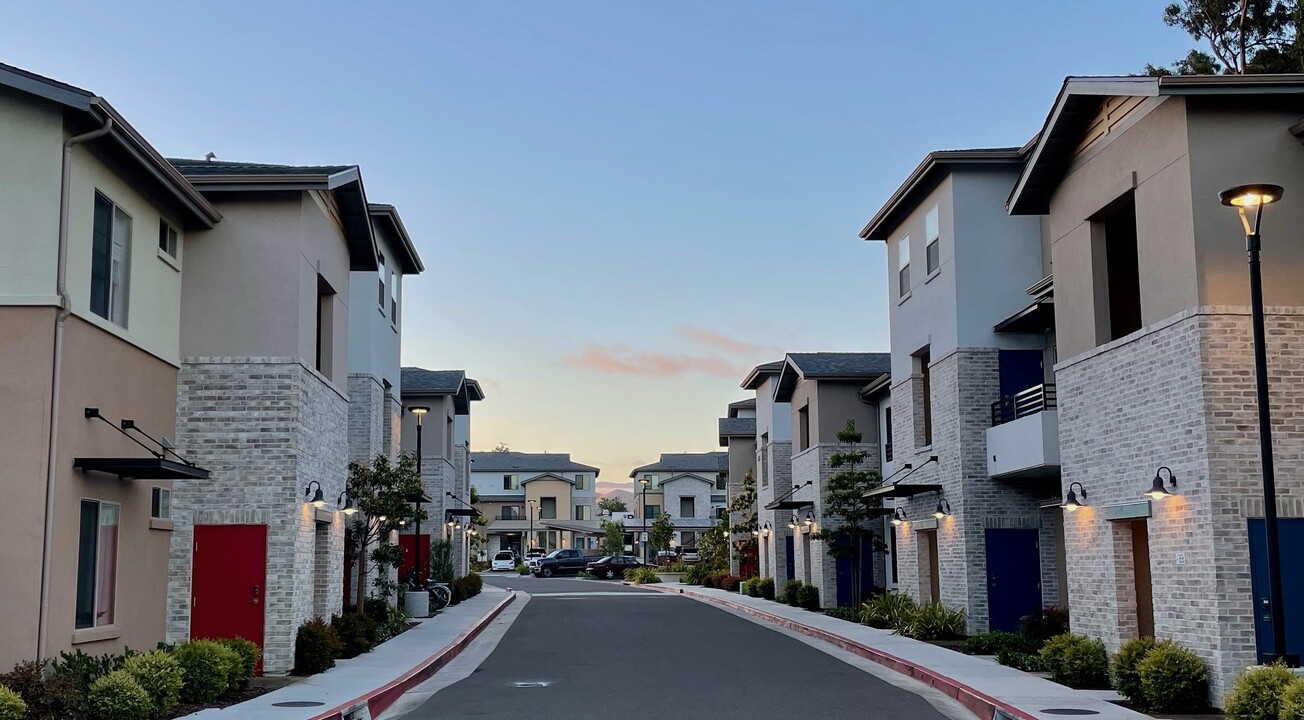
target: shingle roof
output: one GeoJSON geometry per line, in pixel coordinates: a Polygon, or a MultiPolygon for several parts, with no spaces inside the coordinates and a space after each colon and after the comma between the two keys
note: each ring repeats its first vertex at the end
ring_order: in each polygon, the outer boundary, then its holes
{"type": "Polygon", "coordinates": [[[701,471],[714,473],[727,471],[728,465],[728,453],[717,451],[706,453],[662,453],[658,462],[636,468],[629,473],[631,478],[642,472],[686,472],[701,471]]]}
{"type": "Polygon", "coordinates": [[[753,397],[731,403],[727,406],[731,409],[747,409],[749,408],[754,409],[756,406],[756,399],[753,397]]]}
{"type": "Polygon", "coordinates": [[[402,367],[401,372],[401,385],[404,393],[425,394],[452,394],[458,391],[465,380],[465,370],[429,370],[413,367],[402,367]]]}
{"type": "Polygon", "coordinates": [[[719,426],[719,434],[723,444],[725,437],[754,437],[756,430],[756,422],[755,418],[721,418],[718,420],[719,426]]]}
{"type": "Polygon", "coordinates": [[[819,353],[792,353],[787,356],[806,377],[831,376],[851,376],[890,373],[891,369],[890,353],[839,353],[821,352],[819,353]]]}
{"type": "Polygon", "coordinates": [[[759,365],[752,369],[742,383],[741,388],[749,390],[754,390],[758,388],[762,382],[767,376],[776,375],[780,372],[785,362],[780,360],[759,365]]]}
{"type": "Polygon", "coordinates": [[[569,453],[531,453],[511,451],[507,452],[472,452],[472,472],[496,472],[505,471],[518,472],[535,471],[539,473],[554,472],[599,472],[598,468],[573,461],[569,453]]]}
{"type": "Polygon", "coordinates": [[[168,158],[169,162],[186,176],[235,175],[264,175],[268,176],[287,175],[333,175],[357,167],[353,165],[305,165],[301,166],[278,164],[178,158],[168,158]]]}

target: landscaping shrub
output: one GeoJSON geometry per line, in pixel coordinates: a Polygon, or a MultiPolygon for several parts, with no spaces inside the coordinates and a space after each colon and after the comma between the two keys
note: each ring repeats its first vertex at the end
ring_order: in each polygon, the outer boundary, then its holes
{"type": "Polygon", "coordinates": [[[626,579],[636,584],[650,584],[662,582],[655,568],[650,566],[642,566],[635,568],[630,568],[626,570],[626,579]]]}
{"type": "Polygon", "coordinates": [[[255,673],[257,665],[263,653],[256,643],[242,638],[221,638],[218,642],[236,653],[239,661],[237,666],[238,672],[235,676],[236,682],[232,689],[240,689],[247,688],[255,673]]]}
{"type": "Polygon", "coordinates": [[[684,573],[690,567],[681,561],[675,561],[658,567],[659,572],[670,573],[684,573]]]}
{"type": "Polygon", "coordinates": [[[233,652],[212,640],[193,640],[177,645],[172,654],[183,670],[183,683],[180,696],[182,701],[188,703],[204,704],[212,702],[228,690],[231,671],[228,664],[233,652]]]}
{"type": "Polygon", "coordinates": [[[1141,688],[1141,680],[1137,670],[1139,664],[1151,650],[1155,648],[1157,641],[1152,637],[1139,637],[1123,644],[1111,660],[1111,674],[1116,690],[1135,705],[1144,706],[1141,688]]]}
{"type": "Polygon", "coordinates": [[[23,720],[27,711],[27,706],[20,695],[16,692],[0,684],[0,720],[23,720]]]}
{"type": "Polygon", "coordinates": [[[1005,631],[995,631],[972,636],[965,640],[961,648],[961,652],[971,655],[996,655],[1002,650],[1027,653],[1037,650],[1022,635],[1005,631]]]}
{"type": "Polygon", "coordinates": [[[838,606],[840,607],[829,608],[824,611],[826,616],[835,618],[851,622],[858,622],[858,613],[851,608],[838,606]]]}
{"type": "Polygon", "coordinates": [[[1021,619],[1019,633],[1025,637],[1032,644],[1034,649],[1038,649],[1052,638],[1069,633],[1069,610],[1051,606],[1021,619]]]}
{"type": "Polygon", "coordinates": [[[754,577],[747,580],[742,583],[742,590],[744,594],[750,597],[760,597],[760,583],[761,581],[759,577],[754,577]]]}
{"type": "Polygon", "coordinates": [[[775,583],[773,578],[762,578],[758,586],[760,593],[760,597],[769,600],[775,600],[775,583]]]}
{"type": "Polygon", "coordinates": [[[89,691],[89,687],[95,680],[121,668],[125,660],[125,655],[107,654],[96,656],[89,655],[80,650],[73,652],[61,652],[59,658],[50,663],[54,673],[67,679],[84,695],[89,691]]]}
{"type": "Polygon", "coordinates": [[[1008,647],[999,649],[996,655],[996,661],[1002,665],[1026,672],[1045,672],[1045,665],[1040,655],[1036,653],[1013,649],[1008,647]]]}
{"type": "Polygon", "coordinates": [[[481,594],[483,587],[483,577],[477,572],[471,571],[465,578],[469,589],[472,591],[470,595],[471,597],[481,594]]]}
{"type": "Polygon", "coordinates": [[[860,622],[874,628],[885,629],[899,629],[907,627],[917,611],[916,604],[910,596],[902,593],[887,593],[873,597],[862,604],[860,611],[860,622]]]}
{"type": "Polygon", "coordinates": [[[1279,720],[1304,720],[1304,680],[1299,680],[1288,685],[1280,697],[1279,710],[1279,720]]]}
{"type": "Polygon", "coordinates": [[[897,633],[914,639],[928,641],[954,640],[963,638],[967,627],[965,609],[949,610],[940,601],[920,606],[908,620],[904,627],[895,628],[897,633]]]}
{"type": "Polygon", "coordinates": [[[684,574],[682,580],[685,584],[696,585],[701,585],[708,574],[706,566],[701,564],[696,564],[688,567],[684,574]]]}
{"type": "Polygon", "coordinates": [[[16,665],[11,672],[0,675],[0,685],[16,692],[27,706],[26,720],[62,720],[84,716],[84,692],[77,687],[70,677],[52,672],[46,673],[46,663],[35,661],[26,661],[16,665]]]}
{"type": "MultiPolygon", "coordinates": [[[[316,674],[334,666],[335,659],[342,657],[343,645],[335,629],[318,616],[304,623],[297,631],[295,651],[295,674],[306,675],[316,674]]],[[[189,683],[189,673],[186,681],[189,683]]]]}
{"type": "Polygon", "coordinates": [[[739,576],[728,574],[727,573],[721,584],[720,589],[732,592],[737,592],[741,585],[743,579],[739,576]]]}
{"type": "MultiPolygon", "coordinates": [[[[184,680],[184,673],[178,660],[166,651],[156,650],[128,658],[124,664],[123,671],[132,677],[148,696],[154,713],[161,714],[168,712],[178,703],[184,680]]],[[[252,676],[252,665],[249,674],[252,676]]]]}
{"type": "Polygon", "coordinates": [[[95,681],[88,690],[88,702],[92,716],[96,720],[138,720],[150,716],[152,709],[149,695],[126,670],[116,670],[95,681]]]}
{"type": "Polygon", "coordinates": [[[798,605],[798,594],[802,585],[801,580],[790,579],[784,583],[782,590],[778,595],[776,599],[779,601],[795,607],[798,605]]]}
{"type": "Polygon", "coordinates": [[[803,585],[796,591],[797,601],[796,606],[800,607],[807,610],[815,611],[820,609],[820,598],[819,589],[813,585],[803,585]]]}
{"type": "Polygon", "coordinates": [[[1279,720],[1283,694],[1291,686],[1302,681],[1289,669],[1280,664],[1249,667],[1239,675],[1224,700],[1224,709],[1226,720],[1279,720]]]}
{"type": "Polygon", "coordinates": [[[518,575],[529,575],[530,571],[528,567],[525,563],[518,563],[515,568],[518,575]]]}
{"type": "Polygon", "coordinates": [[[342,658],[351,658],[370,651],[376,645],[379,629],[377,623],[366,613],[356,613],[332,616],[330,625],[334,630],[342,645],[342,658]]]}
{"type": "Polygon", "coordinates": [[[1136,670],[1141,686],[1142,704],[1149,710],[1167,713],[1183,713],[1196,712],[1205,708],[1208,695],[1208,674],[1204,662],[1193,652],[1167,640],[1157,644],[1137,665],[1136,670]]]}
{"type": "Polygon", "coordinates": [[[1053,638],[1041,649],[1040,653],[1046,668],[1055,682],[1077,689],[1091,689],[1108,687],[1108,655],[1101,640],[1066,633],[1053,638]]]}

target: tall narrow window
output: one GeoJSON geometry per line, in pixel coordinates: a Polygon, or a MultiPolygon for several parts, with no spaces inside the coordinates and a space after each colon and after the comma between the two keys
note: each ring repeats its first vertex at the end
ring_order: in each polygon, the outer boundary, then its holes
{"type": "Polygon", "coordinates": [[[899,296],[904,297],[910,293],[910,275],[909,271],[910,257],[910,239],[908,235],[902,238],[898,243],[898,270],[899,296]]]}
{"type": "Polygon", "coordinates": [[[165,220],[160,219],[159,230],[159,249],[175,260],[178,254],[179,234],[176,228],[171,225],[165,220]]]}
{"type": "Polygon", "coordinates": [[[92,255],[90,308],[92,312],[123,327],[127,326],[127,311],[129,292],[129,264],[132,221],[130,216],[117,207],[103,195],[96,193],[95,198],[92,238],[92,255]]]}
{"type": "Polygon", "coordinates": [[[921,389],[919,401],[920,412],[920,421],[916,425],[916,446],[932,446],[931,380],[931,371],[929,366],[931,362],[930,349],[926,348],[915,356],[916,371],[921,377],[921,389]]]}
{"type": "Polygon", "coordinates": [[[889,407],[884,409],[884,430],[885,436],[883,441],[884,449],[884,460],[891,463],[893,459],[893,443],[892,420],[891,408],[889,407]]]}
{"type": "Polygon", "coordinates": [[[926,264],[926,271],[930,275],[940,267],[940,235],[939,210],[937,206],[933,206],[926,215],[925,222],[926,264]]]}
{"type": "Polygon", "coordinates": [[[808,404],[800,408],[798,412],[798,451],[804,451],[810,447],[809,410],[808,404]]]}
{"type": "Polygon", "coordinates": [[[556,497],[542,497],[540,500],[540,519],[556,519],[557,507],[557,501],[556,497]]]}
{"type": "Polygon", "coordinates": [[[717,475],[714,487],[716,491],[723,491],[727,490],[728,476],[724,473],[717,475]]]}
{"type": "Polygon", "coordinates": [[[514,474],[508,474],[503,476],[503,490],[519,490],[519,476],[514,474]]]}
{"type": "Polygon", "coordinates": [[[695,509],[695,497],[681,497],[679,512],[681,518],[692,518],[696,516],[695,509]]]}
{"type": "Polygon", "coordinates": [[[324,375],[331,377],[333,373],[333,329],[334,299],[335,291],[322,276],[318,274],[317,279],[318,300],[317,307],[315,368],[324,375]]]}
{"type": "Polygon", "coordinates": [[[383,314],[387,302],[386,283],[387,273],[386,275],[385,260],[384,255],[377,253],[379,288],[378,299],[379,297],[379,305],[383,314]]]}
{"type": "Polygon", "coordinates": [[[390,318],[396,325],[398,321],[398,298],[399,294],[398,277],[397,272],[391,272],[390,279],[390,318]]]}
{"type": "Polygon", "coordinates": [[[113,625],[115,616],[116,590],[116,569],[118,540],[119,508],[117,504],[88,500],[82,500],[80,510],[77,583],[75,617],[75,627],[79,629],[113,625]]]}
{"type": "Polygon", "coordinates": [[[761,484],[761,488],[768,488],[769,484],[769,433],[762,433],[761,440],[760,456],[761,484]]]}
{"type": "Polygon", "coordinates": [[[1097,309],[1106,311],[1098,314],[1098,325],[1108,324],[1108,332],[1098,332],[1101,342],[1115,340],[1142,328],[1142,315],[1140,297],[1135,197],[1129,194],[1108,209],[1093,225],[1093,241],[1100,244],[1093,255],[1098,259],[1103,249],[1105,273],[1094,273],[1096,283],[1097,309]]]}

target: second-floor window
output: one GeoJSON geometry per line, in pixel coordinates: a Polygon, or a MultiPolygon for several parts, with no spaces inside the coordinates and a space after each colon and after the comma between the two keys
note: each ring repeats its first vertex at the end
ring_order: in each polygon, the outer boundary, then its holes
{"type": "Polygon", "coordinates": [[[648,474],[643,477],[647,481],[647,488],[650,490],[657,490],[660,486],[660,476],[656,474],[648,474]]]}
{"type": "Polygon", "coordinates": [[[727,475],[721,474],[717,476],[715,483],[715,490],[719,491],[723,491],[727,490],[727,484],[728,480],[727,475]]]}
{"type": "Polygon", "coordinates": [[[898,243],[897,254],[898,252],[898,269],[899,297],[904,297],[910,293],[910,275],[909,271],[910,259],[910,238],[907,234],[898,243]]]}
{"type": "Polygon", "coordinates": [[[501,519],[506,520],[517,520],[524,519],[524,510],[523,506],[515,505],[511,505],[507,506],[503,506],[501,512],[501,519]]]}
{"type": "Polygon", "coordinates": [[[386,285],[386,280],[387,276],[386,272],[384,255],[377,254],[379,286],[378,299],[379,306],[383,315],[387,300],[386,285]]]}
{"type": "Polygon", "coordinates": [[[891,408],[889,407],[884,409],[884,429],[885,437],[883,442],[884,450],[884,460],[887,462],[893,462],[893,443],[892,420],[891,408]]]}
{"type": "Polygon", "coordinates": [[[391,272],[390,279],[390,318],[394,323],[398,323],[397,311],[398,313],[398,305],[399,289],[397,272],[391,272]]]}
{"type": "Polygon", "coordinates": [[[769,482],[769,437],[768,433],[763,433],[761,439],[761,448],[760,452],[761,468],[761,488],[768,488],[769,482]]]}
{"type": "Polygon", "coordinates": [[[177,229],[164,220],[160,219],[159,230],[159,249],[175,260],[178,256],[179,248],[179,233],[177,229]]]}
{"type": "Polygon", "coordinates": [[[926,215],[925,222],[926,264],[926,271],[930,275],[940,267],[940,235],[939,212],[938,206],[933,206],[926,215]]]}
{"type": "Polygon", "coordinates": [[[931,380],[931,372],[930,368],[931,356],[929,348],[925,348],[915,356],[916,370],[921,377],[922,386],[921,399],[922,404],[920,421],[923,421],[916,426],[916,446],[932,446],[931,380]]]}
{"type": "Polygon", "coordinates": [[[650,520],[654,519],[660,516],[661,512],[661,506],[657,504],[649,504],[645,507],[644,518],[650,520]]]}
{"type": "Polygon", "coordinates": [[[557,515],[557,501],[556,497],[542,497],[540,500],[540,519],[556,519],[557,515]]]}
{"type": "Polygon", "coordinates": [[[804,405],[798,412],[798,451],[804,451],[810,447],[809,405],[804,405]]]}
{"type": "Polygon", "coordinates": [[[679,513],[681,518],[691,518],[696,516],[695,509],[695,498],[691,497],[680,497],[680,504],[679,513]]]}
{"type": "Polygon", "coordinates": [[[575,490],[588,490],[592,489],[590,477],[586,474],[577,474],[575,477],[575,481],[574,486],[575,490]]]}
{"type": "Polygon", "coordinates": [[[519,476],[513,474],[503,475],[503,490],[518,490],[520,486],[519,481],[519,476]]]}
{"type": "Polygon", "coordinates": [[[588,505],[576,505],[574,508],[574,514],[573,519],[578,520],[591,520],[593,508],[588,505]]]}
{"type": "Polygon", "coordinates": [[[95,198],[93,232],[90,307],[92,312],[122,327],[127,327],[127,311],[129,291],[129,269],[132,219],[104,195],[96,193],[95,198]]]}

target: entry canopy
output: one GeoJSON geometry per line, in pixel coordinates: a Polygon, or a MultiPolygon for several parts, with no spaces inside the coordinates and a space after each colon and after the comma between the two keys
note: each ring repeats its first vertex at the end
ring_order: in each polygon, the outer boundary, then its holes
{"type": "Polygon", "coordinates": [[[867,499],[872,498],[899,497],[912,497],[916,495],[941,491],[942,486],[938,484],[902,484],[898,483],[879,487],[867,492],[863,497],[867,499]]]}
{"type": "Polygon", "coordinates": [[[208,470],[183,463],[160,458],[75,458],[74,468],[87,472],[97,472],[116,476],[124,480],[132,479],[147,480],[180,479],[207,479],[211,476],[208,470]]]}

